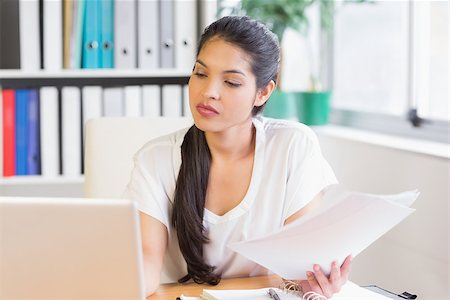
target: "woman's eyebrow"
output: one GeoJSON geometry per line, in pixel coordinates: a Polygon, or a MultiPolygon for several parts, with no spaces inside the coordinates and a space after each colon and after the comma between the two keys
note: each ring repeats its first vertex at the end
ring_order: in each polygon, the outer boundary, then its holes
{"type": "MultiPolygon", "coordinates": [[[[242,71],[235,69],[229,69],[231,70],[226,70],[221,73],[234,73],[243,75],[245,78],[246,76],[242,71]]],[[[204,62],[199,59],[197,59],[196,62],[197,63],[201,65],[206,68],[208,68],[208,67],[204,62]]]]}

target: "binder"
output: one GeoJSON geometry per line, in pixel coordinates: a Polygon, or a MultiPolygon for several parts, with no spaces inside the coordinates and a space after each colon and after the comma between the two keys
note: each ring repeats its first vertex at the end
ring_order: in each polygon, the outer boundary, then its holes
{"type": "Polygon", "coordinates": [[[140,117],[142,114],[141,87],[139,86],[125,86],[124,89],[125,111],[125,116],[128,117],[140,117]]]}
{"type": "Polygon", "coordinates": [[[160,24],[160,32],[161,36],[160,47],[160,68],[175,68],[175,59],[174,26],[174,0],[165,0],[160,2],[160,17],[161,15],[160,24]]]}
{"type": "Polygon", "coordinates": [[[20,69],[20,49],[19,26],[19,1],[0,1],[0,35],[1,39],[0,46],[0,69],[20,69]]]}
{"type": "Polygon", "coordinates": [[[117,87],[112,87],[110,88],[105,88],[103,92],[103,111],[105,117],[120,117],[124,116],[124,111],[123,92],[123,88],[117,87]]]}
{"type": "Polygon", "coordinates": [[[59,175],[60,171],[60,147],[59,149],[60,141],[59,110],[59,97],[57,87],[42,87],[39,92],[40,94],[40,147],[41,175],[45,177],[55,177],[59,175]]]}
{"type": "Polygon", "coordinates": [[[197,33],[197,0],[183,0],[181,1],[177,0],[175,3],[175,8],[174,12],[175,16],[174,20],[175,24],[174,30],[175,38],[175,66],[179,69],[192,69],[195,61],[196,55],[197,33]]]}
{"type": "Polygon", "coordinates": [[[98,118],[102,116],[102,103],[103,91],[101,86],[85,86],[82,90],[82,101],[83,135],[83,141],[85,136],[85,126],[87,121],[94,118],[98,118]]]}
{"type": "Polygon", "coordinates": [[[155,69],[159,67],[159,23],[159,4],[158,0],[138,0],[138,29],[137,27],[138,35],[138,67],[144,69],[155,69]]]}
{"type": "Polygon", "coordinates": [[[40,47],[39,4],[39,0],[19,0],[19,20],[20,56],[21,70],[31,71],[40,70],[41,54],[40,47]]]}
{"type": "Polygon", "coordinates": [[[39,120],[39,104],[38,91],[33,89],[28,91],[28,124],[27,163],[27,175],[36,175],[40,174],[40,159],[39,120]]]}
{"type": "MultiPolygon", "coordinates": [[[[62,30],[63,26],[62,15],[62,0],[43,0],[43,57],[44,69],[52,71],[61,70],[63,65],[63,41],[62,30]]],[[[27,33],[27,37],[29,37],[29,33],[27,33]]]]}
{"type": "Polygon", "coordinates": [[[15,127],[16,145],[15,154],[16,158],[15,163],[16,175],[28,175],[28,166],[27,162],[28,156],[28,96],[28,90],[24,90],[16,90],[16,102],[15,123],[15,127]]]}
{"type": "Polygon", "coordinates": [[[182,116],[182,86],[180,85],[169,84],[162,87],[162,116],[167,117],[178,117],[182,116]]]}
{"type": "Polygon", "coordinates": [[[15,169],[15,103],[15,91],[11,89],[6,89],[2,91],[2,113],[3,143],[2,151],[3,153],[2,157],[3,165],[3,176],[14,176],[16,172],[15,169]]]}
{"type": "Polygon", "coordinates": [[[62,126],[62,174],[65,176],[76,176],[81,174],[81,107],[80,90],[76,87],[63,87],[62,90],[61,112],[62,126]]]}
{"type": "Polygon", "coordinates": [[[216,20],[217,20],[218,8],[218,1],[216,0],[202,0],[198,3],[200,3],[200,18],[199,16],[200,24],[200,32],[204,32],[202,31],[210,24],[216,20]]]}
{"type": "Polygon", "coordinates": [[[83,68],[100,68],[100,27],[101,23],[100,4],[100,0],[86,0],[85,9],[85,15],[83,29],[83,42],[82,65],[83,68]]]}
{"type": "Polygon", "coordinates": [[[114,40],[113,36],[114,30],[114,4],[113,0],[101,0],[100,3],[101,7],[100,12],[101,10],[100,49],[101,62],[100,67],[103,68],[114,68],[114,40]]]}
{"type": "Polygon", "coordinates": [[[183,116],[186,117],[192,118],[192,114],[190,109],[189,100],[189,89],[188,85],[184,85],[183,88],[183,116]]]}
{"type": "Polygon", "coordinates": [[[63,69],[70,69],[70,56],[71,36],[73,31],[74,21],[75,16],[74,13],[74,1],[68,0],[64,0],[63,5],[64,16],[63,17],[63,69]]]}
{"type": "Polygon", "coordinates": [[[161,89],[159,85],[144,85],[142,89],[143,114],[143,116],[148,117],[157,117],[161,116],[161,89]]]}
{"type": "Polygon", "coordinates": [[[119,69],[128,69],[135,68],[137,64],[137,46],[136,44],[137,40],[136,19],[137,15],[136,8],[136,0],[115,0],[115,9],[114,14],[115,18],[114,31],[115,41],[114,54],[115,58],[114,59],[115,67],[119,69]]]}
{"type": "Polygon", "coordinates": [[[86,0],[79,0],[75,1],[67,0],[72,3],[73,7],[73,19],[72,30],[70,38],[70,69],[78,69],[82,67],[83,40],[83,35],[85,12],[86,0]]]}

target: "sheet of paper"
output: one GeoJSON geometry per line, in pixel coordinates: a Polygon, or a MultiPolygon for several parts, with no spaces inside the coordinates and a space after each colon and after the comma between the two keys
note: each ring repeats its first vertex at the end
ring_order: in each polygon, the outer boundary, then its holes
{"type": "Polygon", "coordinates": [[[229,245],[232,250],[265,267],[283,278],[299,280],[306,279],[306,271],[312,270],[315,263],[321,265],[324,271],[329,275],[331,262],[337,260],[340,265],[349,254],[354,257],[416,210],[409,207],[420,194],[415,190],[394,195],[376,195],[353,192],[330,192],[325,196],[323,207],[306,215],[276,232],[263,237],[229,245]]]}
{"type": "MultiPolygon", "coordinates": [[[[232,300],[244,299],[249,300],[266,300],[271,299],[268,295],[268,288],[264,288],[260,289],[238,290],[214,290],[204,289],[203,294],[207,299],[232,300]]],[[[330,300],[389,300],[390,298],[361,287],[352,282],[348,281],[342,288],[340,292],[334,295],[330,300]]],[[[295,295],[286,293],[279,289],[275,288],[274,289],[282,300],[297,300],[301,298],[295,295]]],[[[183,299],[193,299],[191,298],[180,298],[183,299]]]]}

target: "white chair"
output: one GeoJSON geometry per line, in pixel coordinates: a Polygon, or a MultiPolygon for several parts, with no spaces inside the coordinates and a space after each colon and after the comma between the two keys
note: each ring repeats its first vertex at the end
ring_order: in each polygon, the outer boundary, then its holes
{"type": "Polygon", "coordinates": [[[120,198],[129,180],[133,165],[133,155],[148,141],[152,139],[192,125],[193,121],[189,118],[176,118],[160,117],[158,118],[101,118],[89,120],[86,126],[85,153],[85,186],[84,193],[86,197],[99,198],[120,198]]]}

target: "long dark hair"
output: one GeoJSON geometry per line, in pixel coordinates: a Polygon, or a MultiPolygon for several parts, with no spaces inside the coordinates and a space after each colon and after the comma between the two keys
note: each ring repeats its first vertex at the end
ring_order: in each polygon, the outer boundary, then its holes
{"type": "MultiPolygon", "coordinates": [[[[181,149],[182,162],[177,180],[173,207],[172,222],[177,233],[180,249],[187,264],[188,274],[178,281],[185,282],[192,278],[196,283],[208,283],[212,285],[218,284],[220,280],[220,274],[214,274],[215,267],[206,263],[203,254],[203,245],[209,241],[203,223],[205,201],[211,162],[211,154],[204,133],[194,125],[186,133],[181,149]]],[[[249,55],[251,68],[256,78],[256,86],[258,90],[266,86],[272,80],[276,83],[279,70],[280,58],[280,51],[277,37],[264,24],[245,16],[226,16],[214,22],[205,29],[201,37],[197,51],[197,57],[201,50],[210,39],[217,37],[238,47],[249,55]]],[[[255,106],[252,113],[255,115],[261,112],[264,106],[255,106]]]]}

